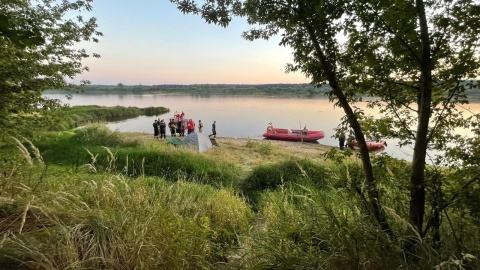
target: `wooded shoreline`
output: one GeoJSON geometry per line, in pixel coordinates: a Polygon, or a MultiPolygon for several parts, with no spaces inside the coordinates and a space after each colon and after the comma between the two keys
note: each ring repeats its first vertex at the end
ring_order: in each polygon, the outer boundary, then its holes
{"type": "MultiPolygon", "coordinates": [[[[320,97],[327,98],[327,94],[331,90],[330,86],[326,84],[321,87],[316,87],[311,84],[195,84],[185,85],[175,84],[153,85],[124,85],[120,83],[117,85],[85,85],[82,91],[77,90],[46,90],[43,94],[54,93],[61,93],[78,95],[79,94],[135,94],[181,94],[204,95],[253,95],[268,96],[272,95],[279,96],[291,96],[311,98],[314,97],[320,97]]],[[[480,93],[479,89],[467,89],[465,93],[470,102],[480,102],[480,93]]]]}

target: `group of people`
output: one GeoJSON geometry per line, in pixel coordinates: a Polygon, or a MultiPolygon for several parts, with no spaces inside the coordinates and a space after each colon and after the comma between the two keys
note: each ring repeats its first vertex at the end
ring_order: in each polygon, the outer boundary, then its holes
{"type": "MultiPolygon", "coordinates": [[[[182,118],[177,118],[171,119],[167,124],[164,119],[156,119],[153,124],[154,132],[154,138],[159,138],[161,139],[166,138],[166,129],[168,125],[170,131],[171,137],[176,137],[177,135],[181,137],[185,136],[185,129],[188,134],[195,132],[196,124],[192,118],[187,120],[182,118]]],[[[212,125],[212,133],[208,136],[211,137],[216,138],[216,121],[214,121],[212,125]]],[[[201,133],[203,129],[203,123],[199,119],[198,126],[198,131],[201,133]]]]}
{"type": "Polygon", "coordinates": [[[161,138],[166,138],[166,124],[164,120],[165,119],[157,119],[159,120],[155,120],[153,124],[154,132],[154,138],[158,138],[163,139],[161,138]]]}
{"type": "MultiPolygon", "coordinates": [[[[343,150],[346,146],[352,147],[351,143],[355,140],[354,132],[351,129],[348,136],[348,138],[345,134],[345,132],[339,129],[337,132],[337,137],[339,142],[339,146],[340,150],[343,150]]],[[[372,142],[377,142],[381,141],[380,136],[376,135],[372,138],[372,136],[368,134],[365,136],[365,140],[367,143],[372,142]]]]}
{"type": "MultiPolygon", "coordinates": [[[[185,132],[186,130],[188,135],[189,134],[195,131],[195,127],[196,125],[193,119],[181,119],[177,120],[173,119],[170,119],[168,125],[172,137],[176,137],[178,132],[179,137],[181,137],[185,136],[185,132]]],[[[200,120],[200,126],[202,125],[200,120]]]]}

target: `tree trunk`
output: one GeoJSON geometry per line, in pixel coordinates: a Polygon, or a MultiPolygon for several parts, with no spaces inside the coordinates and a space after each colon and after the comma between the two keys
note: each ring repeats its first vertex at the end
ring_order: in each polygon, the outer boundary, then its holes
{"type": "MultiPolygon", "coordinates": [[[[422,231],[425,212],[425,164],[428,141],[428,134],[431,111],[431,104],[433,85],[431,72],[433,67],[431,57],[430,41],[424,4],[422,0],[415,1],[418,20],[419,18],[421,49],[421,56],[419,65],[421,73],[421,89],[418,100],[418,122],[415,140],[410,180],[410,197],[409,220],[420,236],[422,236],[422,231]]],[[[416,255],[416,241],[407,245],[407,249],[412,255],[416,255]]]]}
{"type": "Polygon", "coordinates": [[[410,207],[409,216],[410,220],[421,235],[423,223],[425,207],[425,185],[424,187],[426,153],[428,143],[427,139],[431,112],[431,103],[433,87],[431,71],[432,71],[432,64],[430,46],[430,41],[427,22],[424,5],[422,0],[416,0],[416,8],[420,26],[421,36],[422,52],[420,65],[422,85],[419,97],[418,111],[419,117],[415,141],[410,182],[410,207]]]}
{"type": "Polygon", "coordinates": [[[370,210],[384,232],[392,236],[393,236],[393,233],[386,218],[385,213],[381,205],[376,183],[373,173],[373,169],[371,163],[370,156],[362,129],[354,113],[345,96],[336,82],[335,78],[330,78],[329,83],[338,99],[340,104],[344,111],[348,119],[349,124],[355,133],[355,137],[359,145],[361,158],[367,186],[368,202],[370,210]]]}
{"type": "MultiPolygon", "coordinates": [[[[367,185],[368,205],[369,210],[377,221],[383,231],[392,236],[393,236],[393,232],[387,221],[385,213],[381,205],[376,183],[373,173],[372,165],[370,160],[370,156],[362,129],[347,99],[337,81],[337,78],[334,67],[326,57],[319,42],[319,37],[316,36],[314,29],[304,17],[304,24],[316,51],[318,57],[323,67],[323,71],[326,75],[329,84],[338,100],[346,115],[351,128],[352,128],[355,133],[355,137],[359,144],[363,170],[365,174],[365,180],[367,185]]],[[[300,13],[302,13],[302,7],[300,7],[300,13]]]]}

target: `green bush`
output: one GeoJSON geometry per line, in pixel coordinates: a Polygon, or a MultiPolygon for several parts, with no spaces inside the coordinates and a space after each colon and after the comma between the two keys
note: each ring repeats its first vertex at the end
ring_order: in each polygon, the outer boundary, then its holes
{"type": "Polygon", "coordinates": [[[115,131],[111,131],[108,127],[103,124],[92,124],[75,130],[75,137],[78,143],[82,145],[112,147],[125,146],[123,136],[120,132],[115,131]]]}

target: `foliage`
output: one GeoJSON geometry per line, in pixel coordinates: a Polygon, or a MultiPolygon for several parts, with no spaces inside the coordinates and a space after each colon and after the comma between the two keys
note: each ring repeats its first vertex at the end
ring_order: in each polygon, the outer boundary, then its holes
{"type": "MultiPolygon", "coordinates": [[[[0,3],[0,87],[2,98],[0,102],[0,127],[5,134],[28,133],[28,126],[35,125],[42,125],[43,121],[40,116],[44,113],[59,106],[59,102],[42,97],[42,92],[47,89],[61,89],[77,87],[66,82],[66,78],[71,79],[89,69],[81,64],[82,60],[91,56],[83,49],[78,48],[76,44],[85,41],[98,42],[97,37],[103,35],[95,30],[97,26],[95,18],[85,18],[81,13],[92,9],[91,0],[79,1],[59,1],[42,0],[38,1],[12,0],[7,0],[0,3]]],[[[91,55],[95,57],[100,57],[96,54],[91,55]]]]}
{"type": "Polygon", "coordinates": [[[226,257],[225,248],[231,246],[237,234],[246,231],[250,214],[247,205],[231,191],[225,189],[217,190],[207,186],[179,182],[171,183],[159,178],[143,178],[131,179],[118,175],[80,173],[73,174],[55,167],[23,170],[19,173],[6,177],[3,173],[7,167],[2,167],[2,180],[0,208],[1,230],[3,237],[0,247],[0,269],[72,269],[83,268],[96,269],[103,268],[114,269],[125,268],[134,269],[140,266],[146,269],[186,269],[211,268],[226,257]]]}
{"type": "Polygon", "coordinates": [[[229,164],[201,157],[198,153],[189,149],[179,148],[169,145],[164,141],[143,148],[138,142],[129,140],[119,132],[109,130],[105,125],[95,124],[71,131],[59,133],[43,133],[38,137],[38,141],[34,142],[43,154],[43,158],[47,161],[77,168],[86,166],[97,172],[114,172],[133,177],[142,175],[163,177],[173,181],[182,180],[186,181],[210,184],[218,187],[235,185],[238,181],[238,168],[229,164]]]}
{"type": "MultiPolygon", "coordinates": [[[[480,11],[478,1],[382,1],[311,1],[307,0],[285,1],[248,0],[244,1],[207,1],[200,5],[190,1],[172,0],[183,13],[201,14],[205,22],[227,27],[233,16],[245,16],[249,24],[260,27],[245,32],[243,36],[248,40],[267,39],[281,33],[280,44],[293,48],[294,64],[287,64],[287,72],[301,71],[316,85],[330,84],[329,98],[344,109],[343,129],[351,129],[360,145],[360,155],[365,178],[365,189],[361,189],[373,215],[383,230],[392,237],[394,234],[386,218],[371,160],[366,146],[364,134],[372,134],[400,139],[401,144],[415,144],[409,177],[410,199],[408,220],[417,230],[412,233],[424,236],[424,219],[428,207],[426,199],[441,188],[436,181],[431,187],[428,179],[436,179],[435,175],[427,175],[426,161],[428,149],[447,150],[456,127],[467,128],[472,123],[459,112],[456,106],[467,103],[466,90],[477,89],[480,61],[477,44],[480,33],[480,11]],[[367,116],[353,104],[366,95],[379,98],[370,100],[368,105],[378,108],[381,116],[378,120],[367,116]]],[[[410,253],[409,258],[415,260],[416,235],[412,235],[413,241],[405,246],[410,253]]],[[[435,222],[435,231],[439,231],[440,222],[435,222]]]]}
{"type": "MultiPolygon", "coordinates": [[[[114,107],[96,106],[92,105],[90,106],[82,106],[64,107],[54,110],[50,113],[45,115],[44,120],[47,124],[50,130],[64,130],[79,127],[90,123],[119,121],[137,117],[141,115],[152,116],[160,115],[169,112],[169,108],[159,107],[148,107],[144,108],[115,106],[114,107]]],[[[44,129],[46,127],[40,127],[44,129]]]]}
{"type": "Polygon", "coordinates": [[[349,27],[350,35],[347,52],[348,69],[356,75],[347,81],[363,92],[381,98],[369,102],[371,107],[378,107],[383,116],[370,126],[367,130],[379,132],[382,137],[395,137],[401,140],[400,144],[412,144],[417,138],[418,124],[425,120],[428,124],[428,132],[422,140],[426,140],[430,149],[445,149],[455,129],[459,127],[467,127],[468,123],[466,116],[457,112],[458,105],[468,103],[467,94],[475,96],[478,92],[478,72],[480,65],[475,46],[469,46],[477,42],[480,29],[479,25],[474,23],[465,27],[458,24],[458,21],[478,20],[478,3],[471,1],[454,2],[446,1],[416,3],[408,2],[398,4],[398,10],[387,5],[372,6],[368,3],[359,3],[355,6],[356,13],[351,20],[361,19],[362,25],[357,27],[352,23],[349,27]],[[427,35],[420,32],[419,19],[425,19],[429,27],[427,35]],[[426,18],[416,12],[415,7],[425,10],[426,18]],[[431,72],[431,78],[421,78],[431,72]],[[374,127],[383,126],[388,127],[381,130],[374,127]],[[427,90],[426,79],[430,85],[427,90]],[[431,66],[425,67],[430,62],[431,66]]]}
{"type": "MultiPolygon", "coordinates": [[[[93,94],[109,94],[113,93],[120,94],[162,93],[170,93],[198,95],[242,95],[293,96],[307,97],[318,96],[322,96],[329,91],[329,87],[321,88],[317,88],[309,84],[246,84],[203,84],[181,85],[123,85],[119,86],[103,85],[88,85],[84,87],[84,93],[93,94]]],[[[45,93],[58,93],[58,91],[48,91],[45,93]]],[[[63,92],[67,94],[68,90],[63,92]]]]}
{"type": "MultiPolygon", "coordinates": [[[[271,164],[258,165],[251,171],[239,171],[241,164],[225,164],[230,158],[221,159],[231,149],[225,144],[217,148],[219,156],[214,160],[202,155],[172,147],[148,136],[136,141],[132,136],[108,130],[105,126],[95,125],[68,132],[43,134],[36,140],[20,139],[1,149],[0,178],[0,231],[4,237],[0,246],[0,268],[12,269],[93,268],[196,269],[200,268],[237,269],[404,269],[473,269],[479,268],[478,209],[474,197],[477,184],[471,185],[472,192],[456,192],[471,179],[472,172],[465,168],[429,167],[427,183],[435,188],[434,181],[442,182],[443,203],[450,204],[443,211],[447,220],[439,228],[442,237],[440,246],[433,250],[434,237],[426,237],[418,245],[418,260],[412,263],[406,260],[403,245],[411,236],[412,227],[405,218],[409,201],[407,190],[409,164],[383,155],[372,157],[374,172],[395,237],[390,237],[378,229],[375,219],[365,211],[364,193],[358,191],[366,187],[358,157],[347,151],[334,150],[341,156],[336,162],[293,159],[271,163],[270,156],[260,155],[271,164]],[[154,156],[161,157],[157,162],[164,164],[162,160],[174,160],[174,166],[192,167],[188,175],[169,170],[160,176],[149,176],[157,172],[141,173],[128,177],[133,171],[131,160],[150,159],[154,156]],[[208,175],[215,165],[218,171],[218,178],[209,178],[216,183],[201,183],[193,175],[208,175]],[[240,186],[222,187],[233,176],[245,175],[240,186]],[[136,148],[133,159],[126,153],[136,148]],[[86,155],[90,160],[85,164],[82,155],[86,155]],[[104,143],[110,143],[108,147],[100,147],[104,143]],[[242,194],[250,196],[246,201],[242,194]]],[[[245,145],[242,151],[257,151],[245,145]]],[[[139,172],[147,172],[146,166],[139,166],[139,172]]],[[[427,217],[432,217],[435,212],[432,206],[427,217]]],[[[433,195],[426,200],[437,200],[433,195]]]]}

